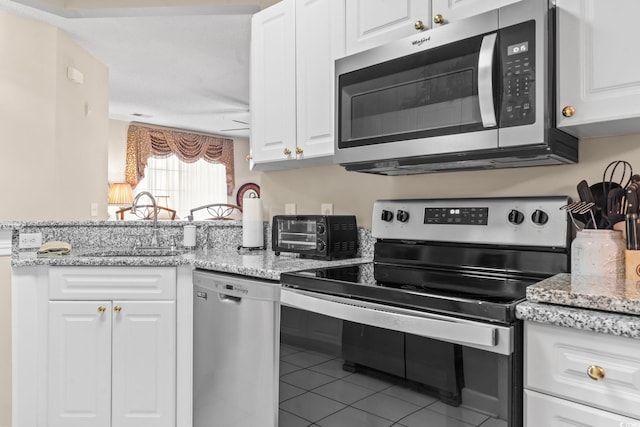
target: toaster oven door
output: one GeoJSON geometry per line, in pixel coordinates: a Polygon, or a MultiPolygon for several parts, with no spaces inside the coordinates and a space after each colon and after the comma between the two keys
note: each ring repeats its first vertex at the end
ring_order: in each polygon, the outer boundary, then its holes
{"type": "Polygon", "coordinates": [[[318,252],[319,241],[317,237],[317,228],[318,226],[316,218],[306,218],[298,217],[296,218],[277,218],[275,223],[273,224],[274,230],[273,246],[276,251],[292,252],[304,254],[314,254],[318,252]]]}

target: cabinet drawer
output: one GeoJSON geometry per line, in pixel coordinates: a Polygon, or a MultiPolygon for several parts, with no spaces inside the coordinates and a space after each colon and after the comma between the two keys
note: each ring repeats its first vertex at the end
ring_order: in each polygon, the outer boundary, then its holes
{"type": "Polygon", "coordinates": [[[50,267],[49,272],[49,299],[54,300],[102,300],[106,299],[143,300],[175,300],[176,294],[176,269],[172,267],[81,267],[50,267]]]}
{"type": "Polygon", "coordinates": [[[633,419],[587,406],[528,390],[524,390],[524,407],[525,427],[558,426],[603,427],[632,427],[640,425],[639,421],[633,419]]]}
{"type": "Polygon", "coordinates": [[[631,339],[555,326],[525,322],[525,387],[601,408],[632,417],[640,418],[640,341],[631,339]],[[602,368],[603,378],[598,381],[591,379],[587,372],[591,366],[602,368]]]}

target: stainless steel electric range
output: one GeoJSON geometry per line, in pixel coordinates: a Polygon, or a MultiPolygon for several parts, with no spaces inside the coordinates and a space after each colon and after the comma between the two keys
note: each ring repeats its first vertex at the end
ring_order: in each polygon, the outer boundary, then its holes
{"type": "Polygon", "coordinates": [[[527,286],[557,273],[569,271],[571,231],[565,211],[559,209],[569,201],[565,196],[545,197],[444,199],[430,200],[384,200],[375,202],[373,210],[372,235],[376,238],[373,263],[281,274],[281,305],[316,313],[342,320],[342,355],[345,369],[391,375],[437,397],[447,405],[465,407],[490,416],[492,426],[516,427],[522,424],[522,323],[515,318],[515,305],[524,300],[527,286]]]}

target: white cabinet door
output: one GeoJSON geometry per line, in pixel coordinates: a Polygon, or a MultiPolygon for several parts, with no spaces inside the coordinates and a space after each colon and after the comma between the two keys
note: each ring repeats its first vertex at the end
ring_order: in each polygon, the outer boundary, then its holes
{"type": "Polygon", "coordinates": [[[176,310],[174,301],[113,301],[113,356],[112,367],[113,407],[113,427],[175,427],[176,397],[175,393],[176,379],[176,310]]]}
{"type": "Polygon", "coordinates": [[[432,0],[433,27],[453,22],[472,16],[481,14],[485,12],[499,8],[522,0],[432,0]]]}
{"type": "Polygon", "coordinates": [[[111,427],[111,301],[53,301],[49,303],[48,328],[48,413],[49,427],[111,427]]]}
{"type": "Polygon", "coordinates": [[[296,56],[297,122],[297,158],[302,159],[334,155],[334,60],[345,55],[344,22],[344,0],[301,0],[296,3],[296,56]]]}
{"type": "Polygon", "coordinates": [[[640,73],[640,56],[633,54],[637,49],[637,41],[640,37],[640,29],[637,18],[640,14],[640,2],[636,0],[620,0],[613,2],[594,0],[557,0],[558,14],[557,91],[557,126],[567,132],[582,137],[635,133],[640,131],[640,73]],[[568,106],[573,107],[575,113],[570,117],[563,116],[563,109],[568,106]]]}
{"type": "Polygon", "coordinates": [[[430,0],[346,0],[346,51],[348,55],[412,35],[418,32],[414,26],[417,21],[422,21],[425,29],[431,26],[430,0]]]}
{"type": "Polygon", "coordinates": [[[284,0],[255,14],[252,19],[251,54],[251,137],[250,141],[252,165],[259,163],[291,159],[295,158],[296,120],[295,25],[295,6],[293,0],[284,0]]]}
{"type": "Polygon", "coordinates": [[[529,390],[524,390],[524,427],[541,427],[545,426],[554,427],[615,427],[626,426],[630,427],[640,425],[640,420],[626,417],[613,413],[600,410],[529,390]]]}

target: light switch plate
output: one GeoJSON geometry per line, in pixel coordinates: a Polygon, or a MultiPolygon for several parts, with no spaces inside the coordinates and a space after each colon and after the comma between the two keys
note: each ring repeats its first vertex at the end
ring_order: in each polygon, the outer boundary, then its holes
{"type": "Polygon", "coordinates": [[[331,203],[321,203],[321,214],[324,215],[333,215],[333,204],[331,203]]]}

